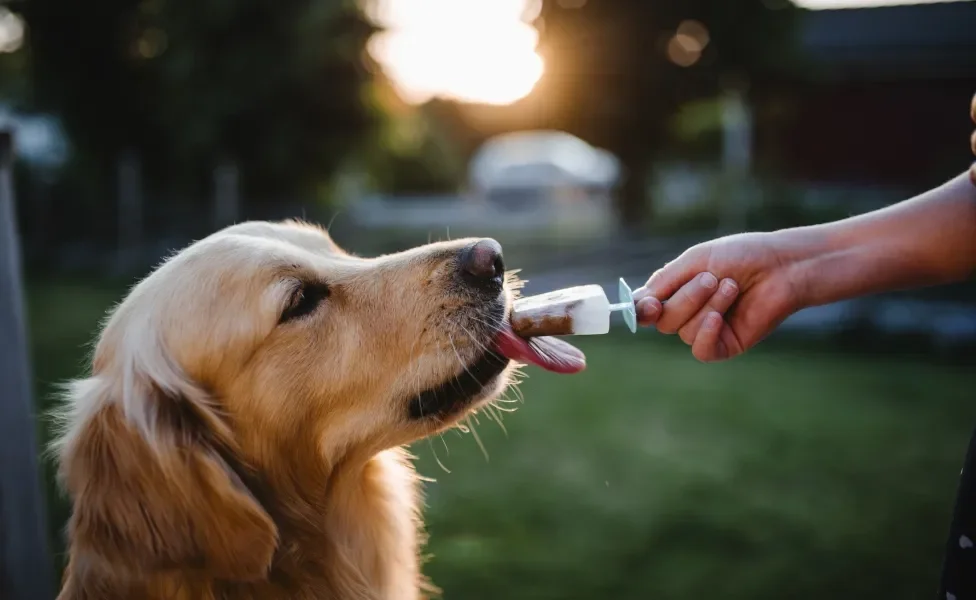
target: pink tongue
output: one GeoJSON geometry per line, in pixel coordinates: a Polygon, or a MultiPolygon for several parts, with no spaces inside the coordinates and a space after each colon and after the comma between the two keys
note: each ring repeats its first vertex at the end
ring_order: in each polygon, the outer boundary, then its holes
{"type": "Polygon", "coordinates": [[[511,360],[535,365],[556,373],[570,374],[582,371],[586,365],[584,354],[577,348],[559,339],[552,337],[538,337],[527,340],[515,335],[509,326],[500,332],[496,341],[496,348],[498,352],[511,360]]]}

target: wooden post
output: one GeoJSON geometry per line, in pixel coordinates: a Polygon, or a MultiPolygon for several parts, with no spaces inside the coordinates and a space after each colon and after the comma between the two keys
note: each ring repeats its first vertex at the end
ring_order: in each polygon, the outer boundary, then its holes
{"type": "Polygon", "coordinates": [[[213,228],[215,232],[238,221],[240,209],[240,175],[236,162],[229,160],[222,160],[214,170],[214,194],[213,217],[213,228]]]}
{"type": "Polygon", "coordinates": [[[724,195],[721,205],[719,235],[742,232],[746,228],[749,205],[746,187],[752,163],[752,112],[745,99],[741,84],[730,86],[722,95],[722,127],[723,131],[722,172],[723,183],[730,191],[724,195]]]}
{"type": "Polygon", "coordinates": [[[133,151],[126,151],[118,158],[118,241],[117,268],[124,272],[128,272],[131,267],[139,263],[142,240],[143,218],[143,206],[141,172],[138,156],[133,151]]]}
{"type": "Polygon", "coordinates": [[[48,544],[45,515],[47,507],[41,485],[31,383],[19,240],[16,226],[13,181],[13,147],[11,133],[0,130],[0,598],[7,600],[49,600],[54,598],[52,565],[48,544]]]}

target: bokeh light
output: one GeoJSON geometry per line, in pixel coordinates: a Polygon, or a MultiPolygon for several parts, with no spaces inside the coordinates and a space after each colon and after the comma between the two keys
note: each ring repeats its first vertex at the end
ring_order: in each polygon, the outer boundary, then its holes
{"type": "Polygon", "coordinates": [[[24,24],[21,18],[14,14],[4,7],[0,7],[0,53],[9,53],[17,51],[22,46],[24,39],[24,24]]]}
{"type": "Polygon", "coordinates": [[[702,53],[710,40],[710,35],[705,25],[698,21],[692,20],[686,20],[681,22],[675,33],[668,41],[665,51],[670,61],[681,67],[691,67],[700,60],[702,53]]]}

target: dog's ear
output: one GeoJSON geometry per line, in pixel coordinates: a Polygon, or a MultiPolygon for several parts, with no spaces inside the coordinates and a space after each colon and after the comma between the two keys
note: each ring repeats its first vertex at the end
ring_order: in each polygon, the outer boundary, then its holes
{"type": "Polygon", "coordinates": [[[67,426],[56,446],[61,480],[74,501],[68,530],[73,557],[88,564],[98,564],[113,573],[143,576],[162,569],[189,568],[219,579],[247,581],[266,577],[277,545],[277,530],[272,520],[218,449],[230,432],[202,394],[192,397],[194,386],[165,389],[151,381],[130,381],[127,390],[115,389],[102,376],[76,382],[68,391],[69,413],[64,419],[67,426]]]}

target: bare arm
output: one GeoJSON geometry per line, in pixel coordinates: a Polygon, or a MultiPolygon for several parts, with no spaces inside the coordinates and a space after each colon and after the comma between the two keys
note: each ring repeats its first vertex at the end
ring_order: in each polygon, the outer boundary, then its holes
{"type": "Polygon", "coordinates": [[[774,233],[787,255],[791,257],[801,306],[813,306],[874,293],[949,283],[963,280],[976,272],[976,188],[966,173],[936,188],[911,199],[880,210],[836,222],[774,233]]]}
{"type": "Polygon", "coordinates": [[[926,193],[884,209],[831,223],[764,233],[739,234],[696,245],[655,273],[635,294],[639,321],[644,325],[654,325],[661,333],[677,334],[692,347],[693,354],[702,361],[722,360],[739,354],[755,345],[790,315],[799,309],[875,293],[961,281],[976,272],[976,187],[965,173],[926,193]]]}
{"type": "MultiPolygon", "coordinates": [[[[798,309],[875,293],[956,282],[976,273],[976,162],[968,172],[914,198],[877,211],[831,223],[767,233],[739,234],[696,245],[654,273],[645,285],[635,291],[639,323],[666,333],[677,333],[700,361],[726,360],[752,347],[798,309]]],[[[971,117],[976,123],[976,95],[971,104],[971,117]]],[[[976,131],[971,136],[972,151],[976,155],[976,131]]]]}

